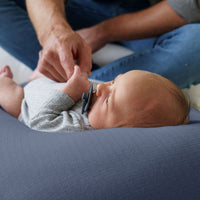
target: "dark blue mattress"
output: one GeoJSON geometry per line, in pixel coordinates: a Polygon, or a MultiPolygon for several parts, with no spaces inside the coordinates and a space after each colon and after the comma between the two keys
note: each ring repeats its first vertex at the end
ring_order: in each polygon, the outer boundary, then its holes
{"type": "Polygon", "coordinates": [[[146,128],[124,128],[108,129],[74,133],[46,133],[33,131],[18,122],[18,120],[9,115],[0,109],[0,200],[200,200],[200,112],[193,109],[190,110],[190,124],[172,127],[146,128]]]}

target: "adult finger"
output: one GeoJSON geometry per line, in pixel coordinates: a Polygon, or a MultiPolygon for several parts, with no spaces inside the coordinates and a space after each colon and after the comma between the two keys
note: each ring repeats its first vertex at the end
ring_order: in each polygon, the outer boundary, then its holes
{"type": "Polygon", "coordinates": [[[57,71],[57,73],[55,72],[57,75],[58,73],[61,78],[62,76],[62,80],[67,80],[67,76],[61,64],[60,63],[59,57],[58,56],[56,52],[49,51],[45,53],[43,53],[43,59],[51,65],[54,70],[51,69],[50,74],[51,72],[54,73],[54,71],[57,71]]]}
{"type": "Polygon", "coordinates": [[[68,48],[65,46],[63,44],[61,48],[59,48],[58,53],[60,61],[61,64],[66,74],[68,79],[72,76],[74,68],[74,64],[75,65],[73,56],[72,51],[68,48]]]}
{"type": "Polygon", "coordinates": [[[91,48],[88,46],[83,46],[79,51],[78,63],[80,67],[82,72],[87,72],[88,76],[92,75],[91,74],[92,64],[92,57],[91,48]]]}
{"type": "Polygon", "coordinates": [[[44,59],[40,59],[42,60],[39,60],[38,65],[38,67],[37,65],[39,71],[46,76],[51,79],[57,81],[61,82],[65,82],[67,80],[63,78],[57,71],[49,62],[44,59]]]}

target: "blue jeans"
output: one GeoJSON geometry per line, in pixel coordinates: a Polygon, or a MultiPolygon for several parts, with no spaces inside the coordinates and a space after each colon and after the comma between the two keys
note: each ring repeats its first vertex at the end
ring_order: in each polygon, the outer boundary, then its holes
{"type": "MultiPolygon", "coordinates": [[[[146,70],[160,74],[173,81],[181,88],[189,87],[190,84],[195,84],[200,83],[200,56],[198,56],[198,52],[200,52],[200,40],[197,39],[200,33],[200,24],[189,24],[155,38],[131,41],[128,42],[122,41],[118,43],[129,48],[135,52],[134,54],[115,61],[99,69],[93,71],[91,78],[107,81],[114,79],[119,74],[135,69],[146,70]]],[[[24,0],[0,0],[0,45],[18,59],[33,69],[36,67],[38,59],[38,53],[41,47],[38,41],[34,30],[27,14],[24,0]]],[[[118,15],[124,13],[137,11],[150,6],[147,0],[130,0],[124,1],[120,0],[116,1],[80,0],[70,0],[66,8],[67,18],[74,30],[91,26],[101,21],[118,15]]]]}
{"type": "Polygon", "coordinates": [[[141,70],[145,70],[153,72],[162,75],[177,84],[180,88],[184,88],[188,87],[192,84],[196,84],[200,82],[200,56],[198,55],[200,51],[200,40],[197,39],[200,33],[200,24],[189,24],[162,35],[159,37],[146,40],[134,41],[128,43],[128,46],[136,52],[131,55],[127,56],[112,62],[108,64],[102,68],[93,71],[91,78],[105,81],[109,81],[114,79],[118,74],[127,72],[134,69],[141,70]]]}

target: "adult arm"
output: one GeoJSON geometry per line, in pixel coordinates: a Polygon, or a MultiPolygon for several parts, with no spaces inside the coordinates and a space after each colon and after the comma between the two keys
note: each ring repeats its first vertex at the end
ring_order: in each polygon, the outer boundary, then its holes
{"type": "Polygon", "coordinates": [[[37,68],[44,74],[50,78],[59,81],[64,81],[68,79],[73,73],[75,63],[78,63],[82,71],[84,71],[90,74],[91,68],[91,49],[77,33],[72,30],[66,19],[65,12],[65,5],[63,0],[26,0],[28,12],[31,20],[35,29],[38,39],[42,47],[40,54],[37,68]]]}
{"type": "Polygon", "coordinates": [[[187,21],[175,12],[173,8],[169,5],[167,1],[162,1],[155,5],[144,10],[133,13],[125,14],[112,18],[108,20],[104,21],[97,25],[86,29],[79,30],[78,32],[87,42],[91,47],[93,51],[96,51],[107,43],[115,41],[126,40],[132,40],[153,37],[157,36],[172,30],[183,25],[187,24],[187,21]]]}

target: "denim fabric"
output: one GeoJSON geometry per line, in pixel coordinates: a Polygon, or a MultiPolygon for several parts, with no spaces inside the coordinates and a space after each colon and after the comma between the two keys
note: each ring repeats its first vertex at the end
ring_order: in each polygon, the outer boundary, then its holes
{"type": "MultiPolygon", "coordinates": [[[[181,88],[187,87],[191,84],[196,84],[200,82],[200,56],[195,56],[196,52],[200,52],[200,40],[197,39],[200,32],[199,24],[190,24],[174,30],[159,37],[126,42],[124,41],[118,43],[129,48],[135,52],[134,54],[115,61],[98,70],[94,70],[91,78],[99,79],[105,81],[113,79],[119,74],[134,69],[139,69],[146,70],[161,74],[174,82],[181,88]]],[[[38,59],[38,53],[41,48],[32,25],[28,17],[25,6],[25,0],[0,0],[0,46],[2,47],[18,59],[33,69],[36,67],[38,59]]],[[[70,0],[66,8],[67,18],[70,24],[75,30],[93,25],[104,20],[117,15],[128,12],[134,12],[145,8],[149,6],[149,2],[146,0],[123,1],[123,0],[110,1],[92,0],[70,0]]]]}
{"type": "MultiPolygon", "coordinates": [[[[38,54],[41,48],[32,25],[30,21],[26,11],[25,0],[0,0],[0,46],[6,50],[12,55],[21,61],[28,66],[33,69],[36,67],[38,59],[38,54]]],[[[127,12],[127,8],[130,9],[130,5],[128,5],[132,2],[128,0],[126,4],[121,1],[114,3],[102,3],[97,1],[89,0],[81,1],[83,0],[70,0],[69,4],[66,7],[67,17],[69,22],[75,30],[77,29],[93,25],[105,19],[112,17],[121,13],[127,12]]],[[[135,0],[135,5],[138,6],[131,10],[135,11],[141,9],[149,5],[146,0],[141,1],[139,0],[135,0]]]]}
{"type": "Polygon", "coordinates": [[[85,27],[89,27],[109,18],[125,13],[129,12],[133,12],[146,8],[150,5],[148,1],[146,0],[125,0],[127,1],[119,0],[112,1],[92,0],[70,0],[68,5],[66,8],[67,18],[72,27],[76,30],[85,27]]]}
{"type": "MultiPolygon", "coordinates": [[[[26,11],[25,0],[0,0],[0,33],[1,31],[0,40],[0,46],[2,47],[15,57],[33,69],[36,67],[38,59],[38,53],[41,48],[36,36],[35,32],[29,19],[26,11]]],[[[71,0],[66,7],[67,18],[69,22],[75,30],[93,25],[101,21],[117,15],[123,13],[130,11],[130,6],[131,1],[126,2],[120,1],[116,3],[112,3],[101,2],[89,0],[85,1],[77,0],[71,0]]],[[[134,11],[150,6],[146,0],[141,1],[135,0],[134,6],[132,6],[131,10],[134,11]]]]}
{"type": "Polygon", "coordinates": [[[109,81],[114,79],[118,74],[123,73],[135,69],[141,70],[145,70],[160,74],[177,84],[180,88],[184,88],[188,87],[192,84],[196,84],[200,82],[200,58],[197,53],[200,52],[200,41],[198,39],[200,32],[200,24],[189,24],[162,35],[160,37],[143,40],[140,40],[129,42],[122,43],[136,52],[126,57],[120,59],[108,64],[102,68],[93,71],[91,78],[105,81],[109,81]]]}
{"type": "Polygon", "coordinates": [[[41,48],[37,39],[35,32],[29,19],[26,11],[23,5],[24,5],[22,1],[18,1],[16,2],[13,0],[1,0],[0,3],[0,46],[4,48],[6,50],[12,55],[21,61],[28,66],[33,69],[36,67],[38,58],[38,53],[41,48]],[[21,4],[17,3],[21,2],[21,4]]]}

